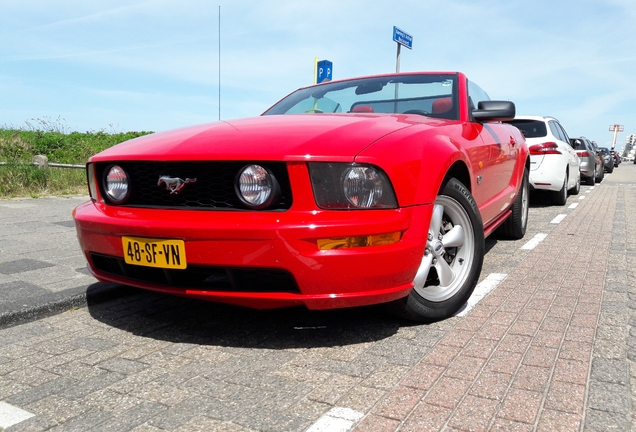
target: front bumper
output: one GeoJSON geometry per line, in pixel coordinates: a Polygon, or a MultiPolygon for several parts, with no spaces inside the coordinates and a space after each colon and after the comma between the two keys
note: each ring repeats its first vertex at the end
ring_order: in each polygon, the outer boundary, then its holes
{"type": "MultiPolygon", "coordinates": [[[[77,207],[74,212],[78,237],[90,270],[98,280],[115,282],[162,292],[262,309],[299,305],[304,305],[311,309],[323,309],[366,305],[388,302],[408,295],[412,287],[412,281],[422,258],[433,205],[425,205],[393,210],[324,211],[249,212],[170,210],[111,207],[98,202],[88,202],[77,207]],[[214,289],[209,286],[181,285],[179,270],[171,270],[170,278],[163,280],[145,276],[145,272],[110,271],[94,258],[105,257],[121,262],[123,258],[122,236],[144,237],[154,239],[179,239],[184,241],[188,268],[213,268],[217,271],[251,271],[262,278],[270,271],[289,274],[297,290],[276,290],[273,283],[263,284],[268,289],[214,289]],[[318,250],[317,239],[389,233],[397,231],[402,233],[401,241],[388,245],[347,249],[318,250]]],[[[258,285],[258,276],[253,282],[258,285]]]]}

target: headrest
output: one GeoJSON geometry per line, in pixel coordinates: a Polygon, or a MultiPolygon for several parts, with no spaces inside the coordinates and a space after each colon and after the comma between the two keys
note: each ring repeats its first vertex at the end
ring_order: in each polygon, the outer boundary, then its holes
{"type": "Polygon", "coordinates": [[[441,113],[449,111],[452,109],[452,98],[450,97],[445,97],[447,98],[443,98],[437,99],[433,102],[431,110],[432,114],[441,113]]]}
{"type": "Polygon", "coordinates": [[[372,106],[366,105],[356,105],[358,106],[354,106],[351,110],[351,112],[356,113],[374,113],[374,110],[372,106]]]}

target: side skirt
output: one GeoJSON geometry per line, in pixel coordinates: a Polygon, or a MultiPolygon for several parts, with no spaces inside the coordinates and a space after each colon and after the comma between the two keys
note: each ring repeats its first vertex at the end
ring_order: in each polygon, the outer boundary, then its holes
{"type": "Polygon", "coordinates": [[[484,226],[484,234],[485,238],[489,236],[511,215],[511,211],[510,209],[503,213],[497,218],[492,221],[487,225],[484,226]]]}

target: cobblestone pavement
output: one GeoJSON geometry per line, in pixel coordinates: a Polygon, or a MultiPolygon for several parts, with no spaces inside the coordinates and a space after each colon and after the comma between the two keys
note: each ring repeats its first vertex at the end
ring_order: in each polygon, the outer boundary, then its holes
{"type": "Polygon", "coordinates": [[[88,196],[69,196],[53,198],[0,200],[0,328],[55,314],[73,307],[86,306],[86,298],[90,297],[95,301],[104,300],[120,294],[122,289],[112,284],[99,284],[86,270],[85,260],[77,243],[74,224],[71,214],[74,207],[87,200],[88,196]]]}
{"type": "MultiPolygon", "coordinates": [[[[413,325],[396,320],[376,307],[318,312],[296,309],[257,311],[131,290],[129,295],[105,302],[88,301],[86,307],[0,330],[0,428],[6,412],[7,432],[53,430],[164,431],[338,431],[515,430],[526,431],[581,430],[586,431],[633,430],[636,344],[636,165],[624,164],[594,187],[585,187],[563,207],[545,206],[540,195],[533,198],[528,233],[522,241],[488,240],[480,293],[473,297],[482,299],[454,318],[430,325],[413,325]]],[[[32,259],[48,261],[34,250],[32,259]]]]}

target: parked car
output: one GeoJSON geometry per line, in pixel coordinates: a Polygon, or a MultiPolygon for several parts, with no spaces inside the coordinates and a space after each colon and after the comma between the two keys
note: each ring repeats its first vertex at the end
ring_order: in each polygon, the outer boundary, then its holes
{"type": "Polygon", "coordinates": [[[551,202],[556,205],[566,205],[568,193],[576,195],[580,190],[580,180],[579,157],[570,144],[569,138],[565,130],[556,118],[540,116],[516,116],[514,120],[507,122],[520,129],[525,137],[530,152],[531,164],[529,180],[532,190],[543,190],[551,192],[551,202]]]}
{"type": "Polygon", "coordinates": [[[497,230],[501,235],[517,239],[524,237],[528,216],[530,158],[520,130],[500,121],[513,119],[516,109],[511,101],[491,101],[485,92],[462,73],[400,73],[334,81],[298,89],[268,109],[260,117],[212,123],[144,136],[113,147],[90,158],[86,167],[91,199],[74,210],[79,242],[92,274],[98,279],[166,293],[263,309],[304,305],[312,310],[389,303],[392,310],[410,320],[431,321],[450,317],[465,304],[478,281],[485,251],[485,237],[497,230]]]}
{"type": "Polygon", "coordinates": [[[581,178],[588,184],[593,185],[597,182],[601,182],[604,177],[604,163],[603,159],[599,153],[596,145],[588,139],[584,137],[577,138],[570,138],[569,142],[579,157],[581,178]]]}
{"type": "Polygon", "coordinates": [[[604,147],[599,147],[599,152],[603,158],[605,171],[609,173],[612,173],[615,167],[614,159],[610,152],[610,150],[604,147]]]}
{"type": "Polygon", "coordinates": [[[612,155],[614,163],[614,167],[618,167],[621,161],[621,157],[620,157],[619,153],[614,150],[610,150],[610,154],[612,155]]]}

